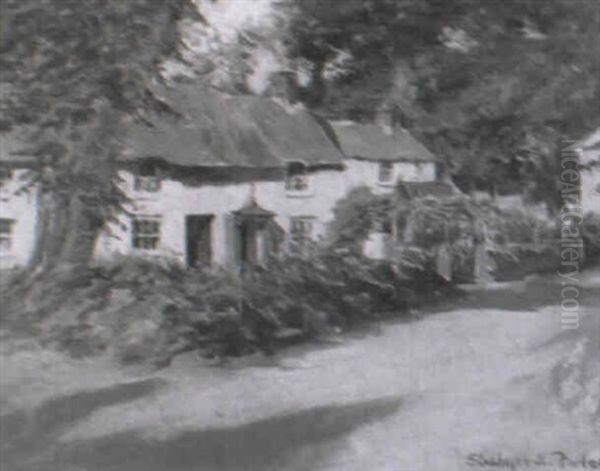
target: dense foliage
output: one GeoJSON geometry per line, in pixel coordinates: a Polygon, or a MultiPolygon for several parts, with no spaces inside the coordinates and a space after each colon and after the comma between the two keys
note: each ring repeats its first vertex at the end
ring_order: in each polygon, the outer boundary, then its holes
{"type": "Polygon", "coordinates": [[[28,292],[25,304],[18,290],[21,281],[18,276],[3,285],[2,295],[6,302],[3,322],[26,327],[44,343],[77,356],[92,355],[107,351],[124,361],[143,361],[165,364],[175,355],[185,350],[198,350],[208,355],[241,355],[260,349],[270,354],[281,343],[324,335],[388,315],[407,315],[408,308],[420,306],[426,298],[429,304],[452,287],[427,269],[411,266],[411,278],[386,263],[373,263],[348,253],[329,252],[307,259],[292,257],[272,260],[267,268],[256,267],[240,277],[225,272],[185,270],[180,266],[126,258],[109,265],[53,270],[54,284],[38,283],[28,292]]]}
{"type": "Polygon", "coordinates": [[[56,261],[84,260],[89,256],[97,231],[119,205],[121,198],[114,181],[114,160],[119,151],[118,141],[121,121],[127,117],[140,120],[150,110],[169,111],[161,101],[151,93],[148,83],[158,78],[163,59],[177,54],[179,45],[178,21],[184,17],[200,18],[191,0],[129,0],[125,2],[108,2],[100,0],[61,0],[41,1],[1,0],[0,7],[2,14],[0,60],[0,90],[1,132],[13,131],[23,145],[23,153],[37,158],[34,181],[41,182],[43,193],[37,250],[32,262],[50,266],[56,261]]]}
{"type": "MultiPolygon", "coordinates": [[[[477,201],[469,196],[463,195],[440,199],[433,197],[425,197],[407,201],[388,195],[376,195],[365,188],[358,188],[339,201],[334,209],[335,219],[329,226],[330,240],[333,245],[356,248],[360,246],[372,231],[381,230],[383,226],[388,232],[397,234],[399,243],[405,242],[426,248],[430,248],[442,243],[452,244],[457,243],[464,239],[483,240],[496,245],[540,242],[554,240],[558,235],[556,225],[548,218],[524,209],[502,209],[490,200],[477,201]],[[389,228],[390,224],[395,224],[395,228],[389,228]]],[[[590,219],[590,231],[594,230],[590,219]]]]}
{"type": "Polygon", "coordinates": [[[362,244],[371,231],[381,230],[383,226],[389,226],[392,207],[392,201],[390,197],[384,197],[373,194],[367,187],[360,187],[350,191],[346,197],[338,201],[333,210],[334,217],[328,228],[329,236],[329,243],[334,246],[344,247],[358,253],[362,251],[362,244]]]}
{"type": "Polygon", "coordinates": [[[288,37],[290,57],[308,62],[313,77],[307,86],[300,87],[300,97],[310,106],[330,116],[370,120],[383,108],[393,111],[396,120],[419,135],[432,151],[445,159],[457,183],[464,189],[479,188],[490,191],[519,191],[525,187],[532,198],[547,201],[553,209],[558,207],[556,185],[555,158],[558,151],[567,145],[559,139],[579,136],[599,124],[600,88],[600,56],[597,39],[600,28],[600,10],[595,0],[520,0],[492,1],[470,0],[438,1],[350,0],[341,8],[333,1],[297,0],[288,37]]]}
{"type": "MultiPolygon", "coordinates": [[[[392,259],[404,265],[426,266],[433,270],[440,246],[444,246],[452,260],[452,270],[456,280],[473,281],[476,246],[482,245],[491,258],[489,262],[491,273],[496,279],[516,279],[532,273],[549,271],[557,266],[558,261],[557,226],[551,219],[531,211],[519,209],[501,209],[490,200],[478,201],[465,195],[441,199],[430,197],[419,198],[409,201],[388,196],[375,195],[366,189],[357,189],[337,204],[334,211],[336,218],[330,226],[330,241],[333,247],[343,247],[357,253],[362,253],[363,245],[371,232],[388,232],[389,253],[392,259]]],[[[588,224],[590,235],[595,230],[590,220],[588,224]]]]}
{"type": "Polygon", "coordinates": [[[444,158],[457,183],[465,189],[476,187],[494,191],[524,191],[555,209],[561,206],[558,184],[560,138],[578,136],[598,123],[600,60],[597,44],[600,14],[595,0],[508,0],[504,2],[416,0],[348,0],[341,9],[335,1],[301,0],[274,3],[265,13],[271,28],[247,28],[242,24],[231,42],[216,48],[221,35],[202,19],[200,12],[221,11],[211,2],[184,0],[108,2],[97,0],[1,0],[0,91],[0,131],[24,130],[25,153],[36,156],[42,170],[35,176],[44,188],[38,249],[33,263],[86,259],[99,228],[112,216],[122,200],[113,178],[113,160],[119,152],[119,132],[123,118],[144,121],[147,111],[172,112],[150,91],[149,82],[164,77],[166,60],[170,58],[167,76],[174,76],[174,59],[211,84],[232,83],[222,88],[232,93],[273,93],[273,87],[250,86],[261,77],[266,84],[284,80],[283,96],[301,101],[327,117],[372,120],[381,108],[391,111],[394,119],[417,134],[433,152],[444,158]],[[195,38],[203,47],[192,47],[195,38]]]}
{"type": "Polygon", "coordinates": [[[600,215],[591,212],[586,214],[585,214],[581,223],[580,228],[585,250],[586,261],[591,264],[600,262],[600,215]]]}

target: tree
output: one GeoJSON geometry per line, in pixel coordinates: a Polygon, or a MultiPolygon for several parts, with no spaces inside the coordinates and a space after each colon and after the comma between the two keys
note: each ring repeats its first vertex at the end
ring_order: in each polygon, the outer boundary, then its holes
{"type": "MultiPolygon", "coordinates": [[[[396,106],[401,109],[404,125],[420,137],[430,149],[444,159],[459,185],[466,190],[473,188],[510,191],[524,187],[532,179],[529,170],[554,164],[540,164],[543,159],[555,160],[558,142],[568,136],[578,136],[599,125],[600,93],[600,53],[597,42],[600,25],[600,8],[595,0],[513,0],[499,1],[465,0],[442,1],[438,0],[351,0],[341,8],[333,1],[297,0],[292,14],[288,53],[291,58],[301,58],[312,63],[313,79],[302,91],[303,100],[315,110],[331,117],[372,120],[380,109],[396,106]],[[347,53],[346,73],[327,78],[324,73],[325,65],[341,50],[347,53]]],[[[533,194],[551,202],[555,200],[554,189],[546,190],[539,184],[533,194]]]]}
{"type": "Polygon", "coordinates": [[[334,247],[350,249],[358,253],[362,253],[362,244],[373,230],[377,228],[391,225],[392,199],[388,196],[375,195],[366,187],[358,187],[349,192],[346,197],[337,202],[333,210],[334,218],[328,228],[328,235],[329,243],[334,247]]]}
{"type": "Polygon", "coordinates": [[[119,132],[124,119],[142,119],[147,111],[170,112],[168,106],[155,96],[148,85],[153,80],[160,80],[160,66],[166,58],[177,56],[180,44],[178,22],[183,18],[202,19],[191,0],[133,0],[108,2],[104,0],[0,0],[2,14],[0,60],[0,86],[1,132],[19,132],[26,145],[22,152],[35,156],[37,164],[31,183],[39,183],[41,188],[38,243],[32,262],[47,267],[63,262],[84,262],[90,257],[98,232],[118,209],[122,198],[115,184],[115,162],[119,149],[119,132]]]}

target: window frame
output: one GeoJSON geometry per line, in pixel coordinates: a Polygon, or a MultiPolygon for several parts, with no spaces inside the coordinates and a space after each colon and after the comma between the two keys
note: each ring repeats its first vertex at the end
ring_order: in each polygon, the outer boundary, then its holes
{"type": "Polygon", "coordinates": [[[146,163],[145,164],[141,164],[134,175],[133,184],[133,190],[137,193],[159,193],[162,187],[162,183],[156,164],[146,163]]]}
{"type": "Polygon", "coordinates": [[[317,218],[314,216],[290,216],[289,235],[289,246],[292,253],[304,255],[313,241],[314,223],[317,218]],[[296,230],[299,226],[303,229],[300,231],[296,230]]]}
{"type": "Polygon", "coordinates": [[[7,255],[12,253],[13,242],[14,236],[14,227],[16,220],[9,218],[0,218],[0,255],[7,255]],[[3,228],[7,228],[6,232],[3,228]]]}
{"type": "Polygon", "coordinates": [[[384,185],[394,185],[395,167],[393,162],[385,161],[379,161],[377,169],[377,180],[379,184],[384,185]],[[387,178],[382,178],[383,171],[387,173],[387,178]]]}
{"type": "Polygon", "coordinates": [[[285,191],[288,196],[308,196],[312,195],[312,179],[305,164],[299,163],[292,163],[287,166],[285,180],[285,191]]]}
{"type": "Polygon", "coordinates": [[[0,194],[3,196],[7,196],[9,192],[9,186],[13,179],[14,175],[14,171],[10,168],[2,166],[0,168],[0,194]]]}
{"type": "Polygon", "coordinates": [[[155,215],[134,215],[131,219],[131,246],[135,251],[154,252],[160,250],[162,226],[162,217],[155,215]],[[156,224],[155,228],[151,230],[146,229],[148,226],[141,226],[138,224],[149,224],[156,224]]]}
{"type": "Polygon", "coordinates": [[[12,169],[4,166],[0,166],[0,185],[4,184],[6,182],[11,181],[13,177],[13,173],[14,173],[12,169]]]}

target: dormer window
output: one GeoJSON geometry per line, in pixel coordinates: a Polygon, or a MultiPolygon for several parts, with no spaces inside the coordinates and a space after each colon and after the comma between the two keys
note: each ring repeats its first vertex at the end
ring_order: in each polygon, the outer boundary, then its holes
{"type": "Polygon", "coordinates": [[[378,182],[381,184],[389,184],[393,183],[394,171],[393,173],[394,168],[393,163],[389,162],[380,162],[378,168],[378,182]]]}
{"type": "Polygon", "coordinates": [[[148,192],[152,193],[160,191],[161,187],[161,181],[156,167],[154,164],[147,163],[140,165],[138,172],[134,177],[134,191],[139,192],[148,192]]]}
{"type": "Polygon", "coordinates": [[[299,163],[295,164],[290,164],[287,169],[285,185],[286,191],[290,194],[307,194],[310,190],[310,179],[305,165],[299,163]]]}

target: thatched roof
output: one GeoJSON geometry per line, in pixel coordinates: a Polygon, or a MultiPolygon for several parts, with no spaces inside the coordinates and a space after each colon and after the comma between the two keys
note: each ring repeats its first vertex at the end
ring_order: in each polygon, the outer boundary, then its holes
{"type": "Polygon", "coordinates": [[[432,162],[437,159],[424,146],[405,130],[396,130],[388,132],[380,126],[375,124],[364,124],[339,121],[330,123],[336,135],[340,145],[345,155],[351,158],[376,161],[432,162]]]}
{"type": "Polygon", "coordinates": [[[178,84],[177,88],[157,87],[157,95],[182,116],[178,118],[168,115],[156,116],[150,120],[152,127],[132,123],[125,131],[125,160],[134,160],[144,158],[158,158],[179,166],[256,167],[280,167],[289,162],[303,162],[308,166],[343,163],[343,155],[312,116],[305,110],[288,111],[272,100],[251,96],[230,97],[205,88],[188,84],[178,84]]]}

